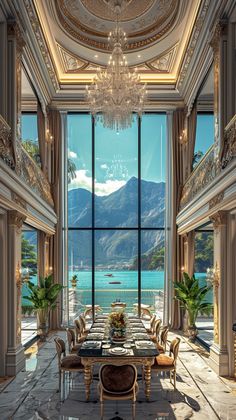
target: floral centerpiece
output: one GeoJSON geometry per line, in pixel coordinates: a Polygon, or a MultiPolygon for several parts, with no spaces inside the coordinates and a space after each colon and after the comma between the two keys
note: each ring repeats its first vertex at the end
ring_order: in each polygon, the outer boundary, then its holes
{"type": "Polygon", "coordinates": [[[127,319],[126,314],[122,311],[116,311],[110,313],[108,319],[110,327],[111,333],[112,338],[118,341],[120,340],[124,340],[126,333],[127,319]]]}

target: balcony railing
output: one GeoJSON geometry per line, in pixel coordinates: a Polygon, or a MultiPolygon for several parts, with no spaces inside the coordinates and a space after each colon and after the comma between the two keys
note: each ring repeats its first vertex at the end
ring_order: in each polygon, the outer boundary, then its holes
{"type": "Polygon", "coordinates": [[[215,149],[213,144],[196,167],[187,180],[183,187],[180,204],[180,209],[182,209],[203,189],[209,184],[210,184],[215,177],[219,171],[219,167],[216,162],[215,157],[215,149]]]}
{"type": "Polygon", "coordinates": [[[34,191],[43,199],[50,205],[53,206],[53,201],[51,193],[50,185],[46,177],[34,160],[30,156],[23,147],[21,142],[17,140],[15,150],[14,149],[11,140],[11,129],[4,119],[0,116],[0,157],[11,169],[15,171],[19,178],[20,178],[34,191]]]}
{"type": "Polygon", "coordinates": [[[228,124],[225,128],[224,133],[224,146],[219,160],[215,158],[215,147],[213,144],[196,167],[187,180],[183,187],[182,192],[180,203],[180,211],[203,190],[206,186],[210,184],[219,173],[225,169],[232,160],[236,158],[236,114],[228,124]]]}

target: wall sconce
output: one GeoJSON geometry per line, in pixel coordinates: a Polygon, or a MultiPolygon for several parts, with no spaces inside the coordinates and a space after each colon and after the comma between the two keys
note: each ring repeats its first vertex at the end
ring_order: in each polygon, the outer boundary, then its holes
{"type": "Polygon", "coordinates": [[[28,269],[28,267],[24,269],[21,268],[19,269],[20,279],[22,285],[25,284],[29,283],[30,279],[29,267],[28,269]]]}
{"type": "Polygon", "coordinates": [[[46,129],[46,142],[50,144],[52,144],[54,139],[53,135],[51,134],[49,129],[46,129]]]}
{"type": "Polygon", "coordinates": [[[183,129],[182,132],[179,137],[179,142],[181,145],[185,145],[186,144],[188,139],[187,138],[187,129],[183,129]]]}
{"type": "Polygon", "coordinates": [[[51,266],[50,265],[47,269],[45,274],[47,275],[45,276],[48,276],[52,274],[53,272],[53,267],[51,266]]]}

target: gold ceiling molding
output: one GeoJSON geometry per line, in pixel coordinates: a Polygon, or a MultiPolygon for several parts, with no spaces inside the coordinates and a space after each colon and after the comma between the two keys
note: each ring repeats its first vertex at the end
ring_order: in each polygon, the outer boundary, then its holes
{"type": "MultiPolygon", "coordinates": [[[[121,13],[120,17],[120,21],[123,22],[129,20],[135,19],[145,13],[150,9],[153,4],[155,0],[127,0],[127,4],[125,8],[121,13]]],[[[109,0],[81,0],[81,2],[88,11],[99,18],[113,21],[117,18],[115,14],[108,6],[109,0]]],[[[66,0],[68,5],[68,3],[74,3],[74,0],[66,0]]]]}
{"type": "Polygon", "coordinates": [[[55,90],[59,90],[59,85],[54,66],[51,58],[50,51],[47,46],[38,16],[31,0],[23,0],[25,5],[30,22],[36,38],[37,42],[38,45],[42,54],[46,67],[55,90]]]}
{"type": "MultiPolygon", "coordinates": [[[[54,0],[55,11],[62,28],[66,34],[86,45],[95,49],[108,51],[107,34],[108,32],[104,26],[103,31],[97,29],[94,21],[87,22],[92,26],[83,23],[72,13],[68,10],[66,0],[54,0]]],[[[180,4],[179,0],[168,1],[160,2],[164,11],[162,16],[156,20],[154,24],[147,26],[143,29],[138,31],[129,31],[128,36],[130,41],[127,47],[129,51],[142,48],[155,42],[165,35],[171,28],[173,26],[177,16],[180,4]]],[[[71,10],[73,13],[73,6],[71,10]]]]}
{"type": "Polygon", "coordinates": [[[161,73],[170,73],[172,70],[174,59],[176,55],[178,44],[175,45],[175,46],[161,55],[152,60],[147,63],[147,66],[152,70],[157,71],[161,73]]]}
{"type": "Polygon", "coordinates": [[[74,73],[79,71],[77,70],[82,70],[86,68],[88,64],[88,62],[83,60],[64,48],[59,44],[57,42],[57,46],[61,60],[62,65],[64,73],[74,73]]]}
{"type": "Polygon", "coordinates": [[[194,25],[192,31],[190,39],[188,46],[184,55],[184,59],[181,68],[179,78],[177,83],[177,87],[180,88],[183,84],[184,79],[185,79],[190,62],[193,54],[202,28],[205,20],[206,16],[210,3],[211,0],[203,0],[203,4],[199,12],[194,25]]]}

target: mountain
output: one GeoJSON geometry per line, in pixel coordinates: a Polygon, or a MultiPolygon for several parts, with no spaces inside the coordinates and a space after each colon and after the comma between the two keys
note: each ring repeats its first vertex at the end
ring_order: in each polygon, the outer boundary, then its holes
{"type": "MultiPolygon", "coordinates": [[[[137,227],[138,219],[138,178],[132,177],[123,187],[107,196],[95,196],[95,226],[100,228],[119,227],[137,227]]],[[[138,254],[137,245],[137,232],[126,230],[98,230],[95,234],[95,254],[96,264],[127,264],[138,254]]],[[[142,227],[164,227],[165,187],[165,183],[158,183],[141,180],[141,187],[142,196],[141,203],[141,221],[142,227]]],[[[69,191],[68,196],[68,227],[91,227],[92,215],[92,194],[87,190],[79,188],[69,191]]],[[[73,261],[68,264],[80,265],[82,260],[82,265],[91,265],[91,232],[87,231],[69,231],[69,256],[73,254],[73,261]]],[[[164,231],[148,231],[142,232],[142,253],[146,253],[157,247],[163,246],[164,238],[164,231]]]]}

